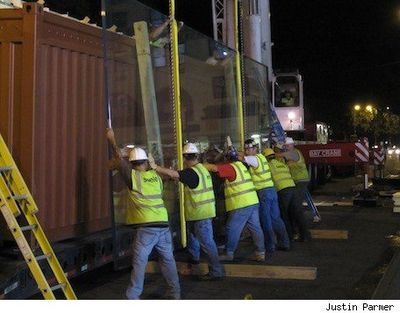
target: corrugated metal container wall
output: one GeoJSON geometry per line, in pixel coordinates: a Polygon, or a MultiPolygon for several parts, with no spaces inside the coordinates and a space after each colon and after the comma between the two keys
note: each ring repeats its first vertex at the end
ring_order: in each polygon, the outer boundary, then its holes
{"type": "Polygon", "coordinates": [[[1,133],[8,143],[39,206],[39,218],[50,240],[55,241],[80,236],[110,227],[111,222],[109,206],[107,159],[107,144],[105,138],[105,117],[103,103],[103,70],[101,29],[49,12],[43,12],[42,6],[34,4],[25,4],[23,9],[13,10],[0,10],[0,80],[1,84],[0,101],[1,133]]]}

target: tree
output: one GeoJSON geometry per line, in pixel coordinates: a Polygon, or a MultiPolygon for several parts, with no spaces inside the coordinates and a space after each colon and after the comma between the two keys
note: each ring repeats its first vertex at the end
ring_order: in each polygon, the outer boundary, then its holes
{"type": "Polygon", "coordinates": [[[372,136],[375,144],[379,141],[394,136],[398,134],[400,130],[400,116],[391,112],[373,109],[369,111],[363,110],[353,111],[352,119],[354,130],[359,129],[366,135],[372,136]]]}

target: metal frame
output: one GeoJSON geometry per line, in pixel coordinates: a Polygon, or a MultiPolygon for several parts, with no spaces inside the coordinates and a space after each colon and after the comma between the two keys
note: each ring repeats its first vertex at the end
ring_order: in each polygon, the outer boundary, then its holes
{"type": "Polygon", "coordinates": [[[242,147],[244,144],[244,117],[243,106],[242,85],[242,74],[241,69],[242,63],[239,46],[239,24],[240,20],[239,19],[241,15],[240,12],[241,8],[239,2],[241,0],[234,0],[234,27],[235,49],[236,53],[235,54],[236,79],[237,102],[238,106],[239,135],[240,145],[242,147]]]}
{"type": "Polygon", "coordinates": [[[219,41],[226,43],[226,15],[225,13],[226,9],[225,0],[212,0],[212,4],[213,24],[214,40],[219,41]]]}
{"type": "MultiPolygon", "coordinates": [[[[181,105],[180,92],[179,60],[178,37],[178,29],[177,22],[175,18],[175,0],[170,0],[169,5],[169,11],[171,20],[170,27],[171,57],[172,79],[172,99],[174,107],[175,117],[175,124],[176,142],[178,166],[179,170],[183,169],[183,163],[182,146],[183,142],[182,137],[181,105]]],[[[183,184],[178,184],[179,196],[180,221],[181,227],[181,243],[183,247],[186,247],[187,242],[186,233],[186,224],[184,210],[184,188],[183,184]]]]}

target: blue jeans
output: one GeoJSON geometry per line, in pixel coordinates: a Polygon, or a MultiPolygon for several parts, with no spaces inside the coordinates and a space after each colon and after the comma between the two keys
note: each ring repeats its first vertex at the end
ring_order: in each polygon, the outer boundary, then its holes
{"type": "Polygon", "coordinates": [[[275,249],[275,233],[277,238],[277,245],[283,248],[289,248],[290,244],[288,234],[284,223],[281,217],[280,212],[277,193],[274,187],[262,189],[257,191],[260,203],[259,213],[261,226],[264,232],[265,239],[265,243],[267,252],[273,252],[275,249]]]}
{"type": "Polygon", "coordinates": [[[191,256],[194,261],[200,261],[200,248],[207,254],[209,267],[209,271],[211,276],[216,277],[223,277],[223,267],[219,261],[218,254],[218,250],[215,242],[213,237],[212,218],[208,219],[188,222],[188,250],[191,256]]]}
{"type": "Polygon", "coordinates": [[[131,281],[126,292],[127,299],[139,299],[143,289],[145,269],[150,254],[154,247],[159,255],[159,263],[161,271],[168,285],[169,289],[167,294],[174,299],[180,299],[180,285],[175,261],[173,253],[172,239],[169,227],[141,227],[137,229],[136,228],[133,246],[131,281]]]}
{"type": "Polygon", "coordinates": [[[259,204],[246,207],[228,212],[229,215],[226,226],[227,236],[226,253],[233,255],[238,245],[243,228],[247,225],[251,233],[257,252],[265,252],[264,235],[260,224],[259,215],[259,204]]]}

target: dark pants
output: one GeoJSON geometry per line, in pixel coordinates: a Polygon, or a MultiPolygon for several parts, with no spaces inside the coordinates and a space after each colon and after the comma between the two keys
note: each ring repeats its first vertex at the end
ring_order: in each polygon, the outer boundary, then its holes
{"type": "Polygon", "coordinates": [[[307,223],[302,206],[302,201],[300,196],[295,187],[290,187],[278,191],[279,207],[280,205],[281,216],[285,224],[290,240],[293,240],[294,236],[294,225],[298,225],[300,235],[300,239],[308,239],[310,236],[307,223]]]}

